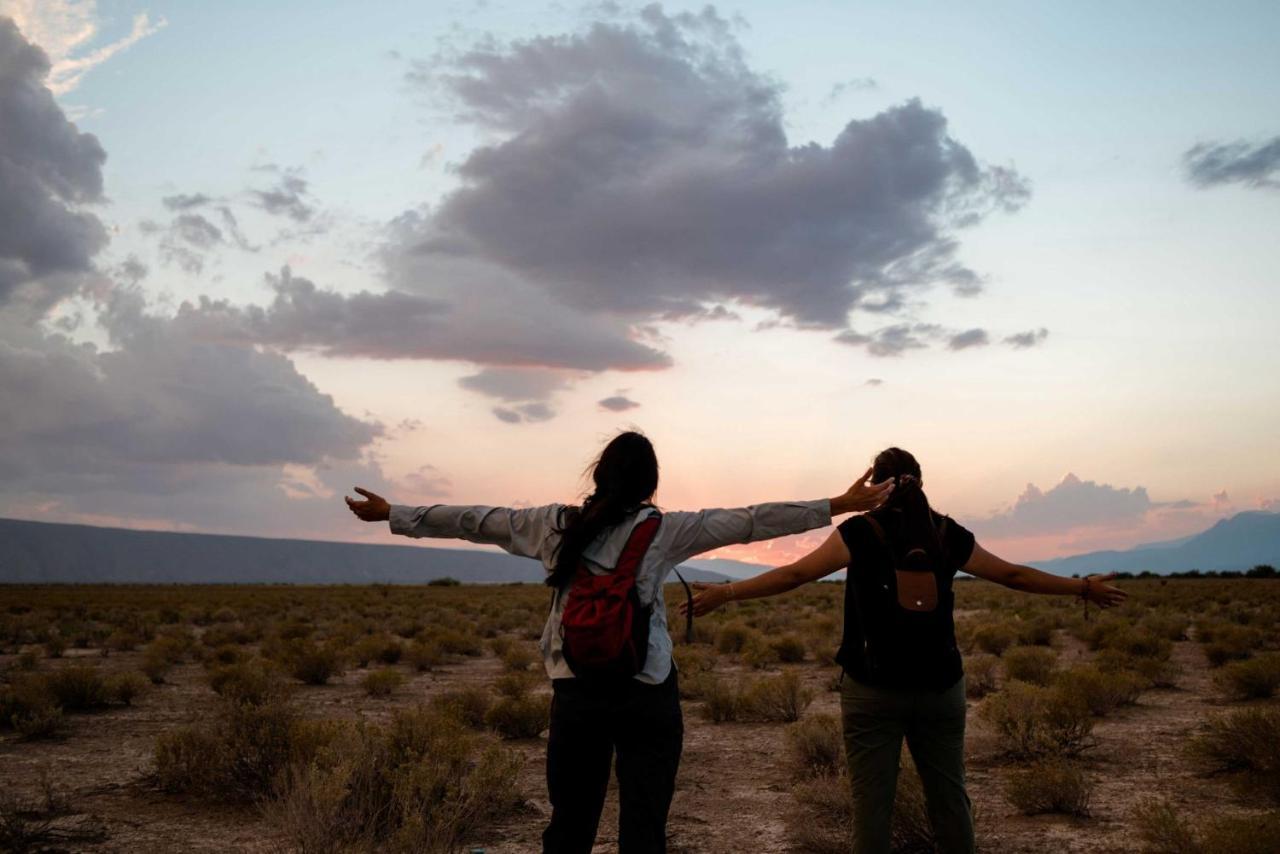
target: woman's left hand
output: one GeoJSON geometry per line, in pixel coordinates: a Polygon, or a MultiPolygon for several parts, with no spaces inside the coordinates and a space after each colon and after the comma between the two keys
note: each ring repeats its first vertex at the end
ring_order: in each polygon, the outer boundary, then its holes
{"type": "MultiPolygon", "coordinates": [[[[712,584],[696,582],[691,585],[698,592],[693,598],[692,608],[695,616],[701,616],[711,612],[731,600],[731,584],[727,583],[712,584]]],[[[687,615],[690,604],[686,601],[679,604],[679,612],[682,617],[687,615]]]]}

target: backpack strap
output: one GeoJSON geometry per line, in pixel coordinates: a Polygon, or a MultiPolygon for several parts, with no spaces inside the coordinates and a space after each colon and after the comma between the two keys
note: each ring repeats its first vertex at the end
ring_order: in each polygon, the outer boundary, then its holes
{"type": "Polygon", "coordinates": [[[881,545],[889,555],[891,563],[896,570],[897,563],[896,556],[890,545],[885,531],[883,527],[874,517],[869,514],[864,514],[862,518],[866,521],[881,545]]]}

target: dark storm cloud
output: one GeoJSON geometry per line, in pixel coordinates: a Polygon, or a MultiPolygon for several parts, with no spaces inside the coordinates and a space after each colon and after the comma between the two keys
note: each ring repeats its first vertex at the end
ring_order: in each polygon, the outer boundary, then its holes
{"type": "Polygon", "coordinates": [[[1024,349],[1036,346],[1044,341],[1047,337],[1049,333],[1049,329],[1041,327],[1035,330],[1029,330],[1025,332],[1012,334],[1003,339],[1004,343],[1008,344],[1016,349],[1024,349]]]}
{"type": "Polygon", "coordinates": [[[990,340],[986,330],[979,328],[974,328],[951,335],[948,340],[947,347],[952,350],[961,350],[988,345],[990,340]]]}
{"type": "MultiPolygon", "coordinates": [[[[939,282],[968,295],[980,289],[981,277],[956,260],[957,232],[995,210],[1014,211],[1029,197],[1026,182],[1012,169],[982,166],[967,148],[949,135],[943,113],[912,99],[866,119],[850,120],[831,145],[787,143],[778,82],[749,68],[726,22],[714,12],[668,15],[652,5],[632,23],[597,23],[582,33],[483,45],[416,72],[412,79],[451,92],[463,116],[494,140],[473,150],[456,169],[461,185],[427,212],[410,214],[397,223],[384,258],[394,287],[457,299],[462,289],[448,290],[452,275],[507,283],[502,293],[464,292],[489,307],[500,316],[507,291],[532,304],[570,307],[594,324],[696,318],[727,302],[770,308],[784,321],[807,327],[843,329],[852,309],[900,312],[928,286],[939,282]]],[[[877,335],[900,352],[911,344],[890,332],[877,335]]]]}
{"type": "Polygon", "coordinates": [[[620,393],[619,394],[608,397],[598,401],[598,405],[603,409],[614,412],[623,412],[638,408],[640,404],[620,393]]]}
{"type": "Polygon", "coordinates": [[[78,275],[90,271],[93,257],[108,239],[100,221],[77,206],[102,201],[102,168],[106,155],[95,136],[81,132],[65,116],[44,84],[51,65],[44,52],[24,39],[11,19],[0,17],[0,307],[13,299],[19,288],[29,289],[27,298],[37,314],[78,287],[78,275]]]}
{"type": "Polygon", "coordinates": [[[1232,183],[1238,183],[1248,187],[1274,189],[1280,186],[1280,137],[1276,137],[1256,145],[1243,141],[1224,143],[1202,143],[1192,147],[1183,154],[1183,166],[1188,180],[1197,186],[1208,187],[1232,183]]]}

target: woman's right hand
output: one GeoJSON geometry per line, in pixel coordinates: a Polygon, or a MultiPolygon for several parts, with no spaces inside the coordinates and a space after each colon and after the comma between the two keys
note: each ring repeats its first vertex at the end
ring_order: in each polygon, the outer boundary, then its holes
{"type": "Polygon", "coordinates": [[[354,487],[354,491],[366,497],[364,501],[355,500],[349,497],[344,497],[347,504],[352,513],[362,520],[368,522],[384,521],[389,520],[390,504],[381,496],[359,487],[354,487]]]}
{"type": "MultiPolygon", "coordinates": [[[[691,585],[694,590],[698,591],[692,600],[693,613],[697,616],[702,616],[720,607],[732,599],[731,583],[720,583],[716,584],[696,582],[691,585]]],[[[680,602],[679,609],[681,617],[688,615],[689,607],[689,601],[680,602]]]]}
{"type": "Polygon", "coordinates": [[[868,468],[861,477],[842,494],[831,499],[831,512],[833,516],[856,512],[865,512],[877,509],[887,500],[896,485],[891,478],[877,484],[869,483],[874,468],[868,468]]]}

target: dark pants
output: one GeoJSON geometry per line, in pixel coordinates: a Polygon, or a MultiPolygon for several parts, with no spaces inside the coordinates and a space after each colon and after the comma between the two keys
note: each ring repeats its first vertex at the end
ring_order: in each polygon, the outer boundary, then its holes
{"type": "Polygon", "coordinates": [[[840,689],[845,744],[854,802],[854,854],[887,854],[890,850],[890,826],[904,737],[921,780],[930,821],[939,850],[945,854],[971,854],[974,850],[974,836],[970,801],[965,790],[963,753],[966,709],[964,678],[944,692],[896,690],[865,685],[845,675],[840,689]]]}
{"type": "Polygon", "coordinates": [[[590,854],[606,794],[611,763],[615,749],[620,808],[618,846],[620,854],[646,854],[666,851],[666,824],[682,747],[683,726],[675,668],[665,682],[656,686],[629,679],[599,685],[575,679],[555,679],[547,760],[547,782],[553,814],[543,836],[543,854],[590,854]]]}

